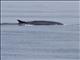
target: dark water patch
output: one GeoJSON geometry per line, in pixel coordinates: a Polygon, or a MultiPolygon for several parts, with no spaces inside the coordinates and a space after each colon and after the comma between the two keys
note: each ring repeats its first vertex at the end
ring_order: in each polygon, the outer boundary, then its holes
{"type": "Polygon", "coordinates": [[[0,23],[0,25],[20,25],[17,23],[0,23]]]}

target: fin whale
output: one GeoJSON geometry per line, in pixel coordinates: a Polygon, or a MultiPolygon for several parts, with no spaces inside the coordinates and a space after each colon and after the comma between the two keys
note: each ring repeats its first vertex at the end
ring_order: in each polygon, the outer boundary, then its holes
{"type": "Polygon", "coordinates": [[[25,21],[17,20],[18,22],[18,24],[24,24],[37,25],[63,25],[63,23],[51,21],[26,21],[28,22],[25,21]]]}

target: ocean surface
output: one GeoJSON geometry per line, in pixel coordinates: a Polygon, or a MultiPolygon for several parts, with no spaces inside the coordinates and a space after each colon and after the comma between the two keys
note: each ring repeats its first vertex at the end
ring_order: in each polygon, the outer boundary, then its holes
{"type": "Polygon", "coordinates": [[[40,2],[34,1],[36,2],[18,1],[3,1],[5,2],[1,2],[1,21],[2,25],[0,25],[1,27],[1,60],[79,60],[80,57],[79,52],[80,54],[79,41],[80,41],[79,39],[80,29],[79,31],[80,26],[79,21],[79,3],[78,1],[74,2],[70,1],[60,1],[46,2],[48,1],[42,2],[44,1],[40,2]],[[21,26],[16,24],[17,23],[16,19],[20,19],[24,21],[40,20],[55,21],[63,23],[65,25],[51,25],[47,26],[29,25],[23,25],[21,26]],[[2,24],[4,23],[9,23],[7,24],[2,24]],[[14,22],[15,24],[13,24],[14,22]]]}

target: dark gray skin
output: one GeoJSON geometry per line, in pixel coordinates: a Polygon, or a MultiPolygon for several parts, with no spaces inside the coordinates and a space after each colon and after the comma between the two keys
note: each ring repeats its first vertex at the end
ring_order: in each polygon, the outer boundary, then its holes
{"type": "Polygon", "coordinates": [[[24,22],[26,21],[17,20],[19,24],[24,24],[37,25],[63,25],[63,24],[59,22],[47,21],[32,21],[24,22]]]}

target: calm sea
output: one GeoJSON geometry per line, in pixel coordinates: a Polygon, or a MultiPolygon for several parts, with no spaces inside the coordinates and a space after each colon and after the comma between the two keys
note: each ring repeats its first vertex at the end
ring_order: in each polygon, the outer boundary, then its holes
{"type": "Polygon", "coordinates": [[[17,23],[16,19],[20,19],[24,21],[39,20],[56,21],[64,23],[64,25],[62,26],[44,26],[35,26],[27,25],[23,26],[15,25],[1,25],[1,59],[4,60],[79,60],[79,28],[79,14],[78,7],[79,9],[78,1],[76,2],[61,1],[49,2],[40,2],[34,1],[36,2],[18,1],[3,1],[5,2],[1,2],[1,23],[17,23]]]}

